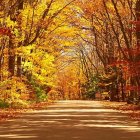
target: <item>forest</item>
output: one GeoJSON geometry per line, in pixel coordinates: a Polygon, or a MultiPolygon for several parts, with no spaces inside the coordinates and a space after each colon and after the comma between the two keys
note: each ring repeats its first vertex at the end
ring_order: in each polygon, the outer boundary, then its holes
{"type": "Polygon", "coordinates": [[[107,99],[111,101],[126,102],[130,104],[140,104],[140,0],[1,0],[0,5],[0,107],[11,107],[15,108],[20,107],[27,108],[29,104],[54,100],[94,100],[107,99]]]}

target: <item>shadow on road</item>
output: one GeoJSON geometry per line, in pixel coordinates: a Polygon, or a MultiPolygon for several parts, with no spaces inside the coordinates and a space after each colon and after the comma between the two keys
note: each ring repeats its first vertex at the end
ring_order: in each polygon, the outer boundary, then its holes
{"type": "Polygon", "coordinates": [[[42,140],[99,140],[140,140],[140,126],[139,122],[130,120],[128,117],[114,110],[105,108],[97,101],[61,101],[47,108],[47,110],[37,111],[30,113],[26,113],[19,119],[15,120],[11,120],[0,125],[0,140],[13,139],[42,140]]]}

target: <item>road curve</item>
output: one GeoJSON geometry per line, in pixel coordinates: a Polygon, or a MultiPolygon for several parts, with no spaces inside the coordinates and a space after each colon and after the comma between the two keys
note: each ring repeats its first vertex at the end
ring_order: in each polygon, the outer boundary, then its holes
{"type": "Polygon", "coordinates": [[[140,140],[140,122],[130,120],[126,115],[122,114],[117,111],[103,107],[100,102],[96,101],[59,101],[54,104],[49,106],[47,110],[36,111],[29,113],[25,113],[21,118],[0,123],[0,140],[29,140],[140,140]]]}

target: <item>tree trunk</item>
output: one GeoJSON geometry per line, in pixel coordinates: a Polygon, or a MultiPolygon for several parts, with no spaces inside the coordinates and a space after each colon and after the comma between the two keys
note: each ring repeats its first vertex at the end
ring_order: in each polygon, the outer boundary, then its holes
{"type": "Polygon", "coordinates": [[[17,59],[17,76],[20,77],[22,73],[21,64],[22,60],[21,56],[18,56],[17,59]]]}
{"type": "MultiPolygon", "coordinates": [[[[140,47],[140,23],[139,23],[137,25],[136,23],[136,31],[137,43],[137,47],[140,47]]],[[[140,0],[137,0],[136,5],[136,20],[139,22],[140,21],[140,0]]]]}
{"type": "MultiPolygon", "coordinates": [[[[136,27],[136,31],[137,45],[137,50],[138,54],[136,56],[136,61],[135,59],[136,63],[138,63],[139,65],[140,59],[140,0],[137,0],[136,5],[136,20],[137,22],[136,27]]],[[[138,95],[138,99],[140,103],[140,67],[138,64],[137,69],[137,75],[136,79],[138,88],[137,87],[138,95]]]]}
{"type": "MultiPolygon", "coordinates": [[[[17,58],[17,76],[20,77],[21,77],[22,71],[22,65],[21,67],[22,61],[22,57],[18,55],[17,58]]],[[[18,10],[22,10],[23,8],[23,4],[24,4],[23,0],[20,0],[18,6],[18,10]]],[[[22,21],[18,21],[19,30],[20,30],[20,26],[22,21]]],[[[19,48],[21,46],[22,42],[19,42],[19,48]]],[[[19,11],[19,13],[20,13],[20,12],[19,11]]],[[[21,35],[22,35],[22,34],[21,33],[21,35]]]]}
{"type": "Polygon", "coordinates": [[[10,74],[9,73],[9,77],[10,77],[14,76],[15,66],[15,56],[14,49],[14,45],[11,38],[9,40],[9,46],[8,50],[9,48],[8,53],[8,70],[10,74]]]}

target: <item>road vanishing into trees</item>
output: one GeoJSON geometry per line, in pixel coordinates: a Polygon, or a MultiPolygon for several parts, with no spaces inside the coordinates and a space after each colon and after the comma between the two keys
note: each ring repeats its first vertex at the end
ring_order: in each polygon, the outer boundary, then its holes
{"type": "Polygon", "coordinates": [[[35,111],[28,113],[23,114],[21,118],[0,123],[0,140],[14,139],[14,140],[18,139],[31,140],[140,140],[140,122],[130,120],[127,116],[118,112],[118,111],[106,108],[98,101],[59,101],[54,104],[49,106],[47,110],[35,111]]]}

